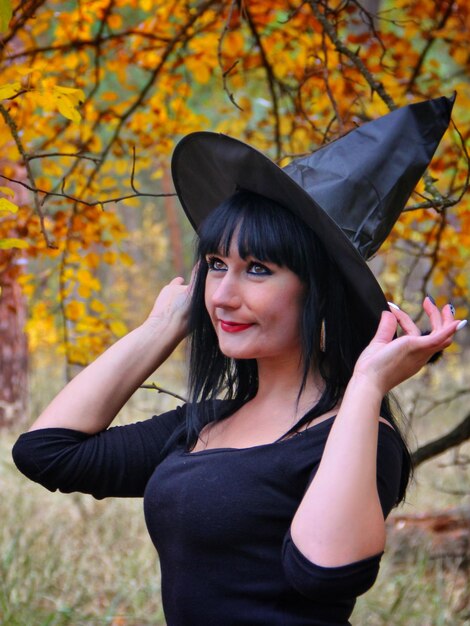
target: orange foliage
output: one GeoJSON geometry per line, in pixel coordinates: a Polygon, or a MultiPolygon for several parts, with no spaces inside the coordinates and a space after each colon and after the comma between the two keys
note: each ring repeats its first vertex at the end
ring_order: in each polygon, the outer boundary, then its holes
{"type": "Polygon", "coordinates": [[[86,363],[126,330],[113,308],[102,303],[100,269],[104,264],[133,263],[122,249],[128,233],[112,202],[131,197],[138,212],[149,198],[162,192],[159,179],[178,138],[193,130],[210,129],[245,138],[285,164],[294,154],[306,153],[357,124],[387,112],[391,106],[459,91],[453,117],[459,130],[450,129],[429,172],[435,183],[422,183],[385,247],[388,271],[382,281],[390,296],[400,301],[412,288],[423,293],[433,286],[442,298],[462,304],[468,289],[470,206],[465,194],[468,184],[468,157],[461,146],[470,136],[470,101],[468,35],[470,31],[470,8],[466,0],[435,2],[431,0],[385,0],[377,17],[369,16],[354,3],[247,0],[241,3],[218,0],[151,2],[147,0],[89,0],[84,3],[64,3],[58,0],[16,2],[0,51],[0,148],[0,272],[15,272],[32,303],[28,328],[53,329],[52,316],[66,318],[52,332],[61,334],[69,362],[86,363]],[[30,272],[48,258],[46,271],[30,272]],[[419,282],[411,270],[420,266],[419,282]]]}

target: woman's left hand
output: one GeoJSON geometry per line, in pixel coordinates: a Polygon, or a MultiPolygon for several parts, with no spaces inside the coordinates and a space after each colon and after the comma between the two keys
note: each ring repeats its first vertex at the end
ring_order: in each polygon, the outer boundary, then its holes
{"type": "Polygon", "coordinates": [[[372,383],[376,384],[383,395],[418,372],[429,360],[435,353],[448,347],[452,343],[455,332],[462,323],[454,319],[451,306],[446,304],[441,311],[427,296],[422,305],[429,319],[431,327],[429,334],[422,335],[420,330],[408,315],[397,307],[392,306],[390,312],[383,312],[381,320],[376,333],[370,344],[361,354],[355,366],[354,375],[367,376],[372,383]],[[393,340],[393,338],[399,324],[405,334],[393,340]]]}

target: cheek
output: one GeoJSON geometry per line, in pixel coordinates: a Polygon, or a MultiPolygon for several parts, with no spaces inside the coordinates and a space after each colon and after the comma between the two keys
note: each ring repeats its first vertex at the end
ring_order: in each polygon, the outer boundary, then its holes
{"type": "Polygon", "coordinates": [[[210,314],[210,305],[211,297],[207,285],[205,286],[204,295],[204,299],[205,307],[208,313],[210,314]]]}
{"type": "Polygon", "coordinates": [[[204,291],[204,302],[206,310],[211,318],[213,314],[213,308],[214,308],[212,303],[213,299],[214,287],[211,282],[206,280],[204,291]]]}
{"type": "Polygon", "coordinates": [[[304,290],[299,291],[297,288],[296,290],[286,291],[278,301],[278,307],[285,326],[285,332],[291,337],[300,337],[302,317],[304,305],[304,290]]]}

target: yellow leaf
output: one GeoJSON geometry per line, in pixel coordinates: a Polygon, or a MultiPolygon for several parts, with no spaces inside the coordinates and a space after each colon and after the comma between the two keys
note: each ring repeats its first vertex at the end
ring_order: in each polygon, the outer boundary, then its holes
{"type": "Polygon", "coordinates": [[[91,252],[86,255],[85,260],[87,266],[93,269],[96,269],[99,265],[100,261],[100,257],[97,253],[93,252],[91,252]]]}
{"type": "Polygon", "coordinates": [[[116,253],[112,251],[108,251],[103,254],[103,258],[104,262],[110,264],[114,264],[116,260],[116,253]]]}
{"type": "Polygon", "coordinates": [[[30,245],[28,243],[20,239],[14,238],[8,238],[6,239],[0,239],[0,249],[22,248],[26,248],[30,245]]]}
{"type": "Polygon", "coordinates": [[[90,304],[90,309],[95,312],[98,313],[102,313],[104,312],[106,307],[105,306],[102,302],[96,299],[93,299],[90,304]]]}
{"type": "Polygon", "coordinates": [[[119,254],[119,258],[120,260],[124,265],[131,266],[134,264],[134,261],[132,257],[128,254],[124,252],[120,252],[119,254]]]}
{"type": "Polygon", "coordinates": [[[120,337],[126,334],[127,333],[127,329],[126,325],[122,322],[117,320],[113,320],[115,321],[110,322],[110,329],[115,336],[120,337]]]}
{"type": "Polygon", "coordinates": [[[67,303],[65,307],[65,314],[67,318],[72,321],[77,321],[79,318],[84,316],[86,311],[84,303],[76,301],[72,301],[67,303]]]}
{"type": "Polygon", "coordinates": [[[57,93],[51,93],[52,97],[57,106],[60,113],[65,117],[76,123],[80,122],[81,117],[78,111],[74,107],[74,103],[70,100],[68,96],[57,93]]]}
{"type": "Polygon", "coordinates": [[[77,290],[79,296],[85,298],[89,298],[91,294],[91,290],[89,286],[84,285],[80,285],[77,290]]]}
{"type": "Polygon", "coordinates": [[[0,212],[4,212],[17,213],[18,211],[18,206],[9,200],[5,198],[0,198],[0,212]]]}
{"type": "Polygon", "coordinates": [[[85,94],[82,89],[73,88],[58,86],[60,85],[54,85],[53,90],[60,96],[64,96],[68,99],[76,106],[84,102],[85,98],[85,94]]]}
{"type": "Polygon", "coordinates": [[[21,84],[18,82],[14,82],[0,86],[0,100],[6,99],[11,97],[17,94],[21,89],[21,84]]]}
{"type": "Polygon", "coordinates": [[[21,76],[25,76],[29,75],[35,71],[37,71],[37,68],[25,67],[15,67],[15,71],[17,71],[21,76]]]}
{"type": "Polygon", "coordinates": [[[0,191],[6,195],[11,196],[9,197],[14,197],[15,193],[12,189],[9,188],[4,186],[0,186],[0,191]]]}

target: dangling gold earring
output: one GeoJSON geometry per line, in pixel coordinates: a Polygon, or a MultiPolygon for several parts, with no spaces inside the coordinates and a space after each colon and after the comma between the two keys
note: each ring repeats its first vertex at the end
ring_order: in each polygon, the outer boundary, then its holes
{"type": "Polygon", "coordinates": [[[320,351],[325,353],[326,349],[326,338],[325,323],[325,319],[323,319],[321,323],[320,342],[320,351]]]}

